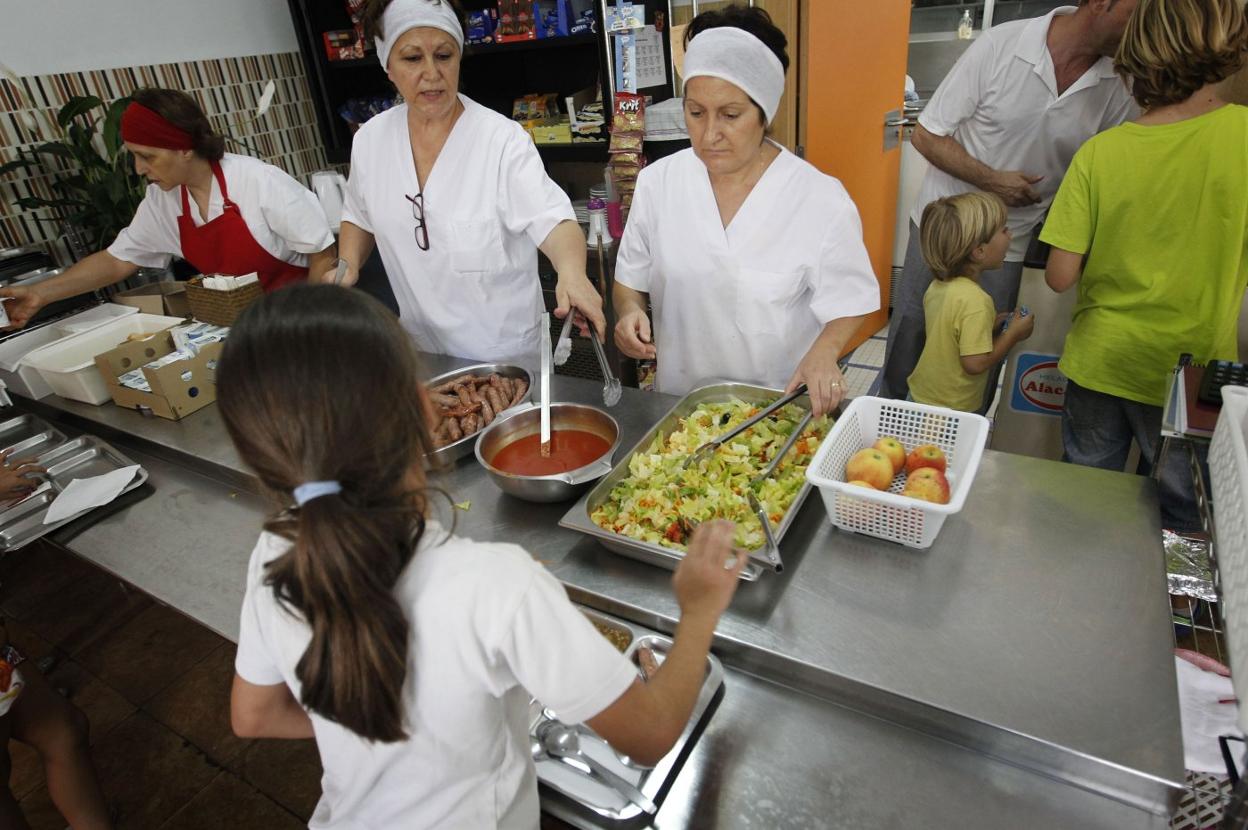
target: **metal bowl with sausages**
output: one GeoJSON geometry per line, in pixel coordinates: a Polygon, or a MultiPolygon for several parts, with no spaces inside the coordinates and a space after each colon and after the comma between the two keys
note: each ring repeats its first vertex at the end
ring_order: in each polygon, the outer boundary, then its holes
{"type": "Polygon", "coordinates": [[[530,373],[522,367],[503,364],[477,364],[454,370],[428,380],[427,387],[436,418],[431,428],[436,449],[428,456],[431,466],[451,464],[472,454],[477,434],[508,409],[529,402],[532,380],[530,373]]]}

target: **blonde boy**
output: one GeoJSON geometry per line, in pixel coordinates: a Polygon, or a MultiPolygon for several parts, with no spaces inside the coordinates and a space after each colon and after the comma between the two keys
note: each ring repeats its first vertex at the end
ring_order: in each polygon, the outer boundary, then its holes
{"type": "Polygon", "coordinates": [[[990,370],[1003,360],[1013,345],[1031,335],[1035,318],[1017,310],[996,315],[992,299],[978,284],[981,273],[1001,267],[1011,242],[1005,203],[997,196],[981,192],[972,192],[935,200],[926,207],[921,217],[920,236],[922,253],[935,278],[923,297],[927,341],[914,372],[908,378],[911,400],[975,413],[983,404],[990,370]],[[994,336],[994,330],[1008,322],[1006,326],[994,336]]]}

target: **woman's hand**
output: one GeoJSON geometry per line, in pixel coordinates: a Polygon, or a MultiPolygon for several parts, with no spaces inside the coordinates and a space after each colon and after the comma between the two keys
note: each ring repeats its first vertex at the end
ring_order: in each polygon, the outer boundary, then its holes
{"type": "Polygon", "coordinates": [[[654,359],[657,353],[653,341],[650,322],[644,311],[633,310],[623,314],[619,319],[615,328],[615,342],[621,353],[629,357],[639,359],[654,359]]]}
{"type": "Polygon", "coordinates": [[[746,554],[733,548],[735,525],[727,520],[717,520],[700,524],[691,536],[686,554],[677,568],[673,578],[673,586],[683,619],[695,618],[715,622],[728,606],[737,588],[739,575],[747,560],[746,554]]]}
{"type": "Polygon", "coordinates": [[[803,383],[807,385],[813,413],[815,417],[820,417],[832,411],[840,402],[846,394],[846,383],[838,364],[835,352],[817,348],[818,344],[807,352],[786,387],[786,393],[792,392],[803,383]]]}
{"type": "Polygon", "coordinates": [[[0,297],[9,297],[13,299],[3,304],[10,320],[10,325],[4,330],[17,329],[23,327],[30,321],[47,302],[36,288],[18,287],[0,288],[0,297]]]}
{"type": "Polygon", "coordinates": [[[8,460],[12,450],[0,453],[0,500],[9,500],[24,497],[38,487],[40,482],[30,476],[46,474],[46,469],[29,462],[10,466],[8,460]]]}
{"type": "Polygon", "coordinates": [[[358,270],[346,260],[339,259],[334,262],[333,266],[319,275],[309,273],[310,283],[335,284],[338,270],[341,264],[345,263],[346,267],[340,280],[337,280],[337,284],[347,287],[356,285],[359,278],[358,270]]]}
{"type": "Polygon", "coordinates": [[[582,273],[577,276],[560,274],[556,287],[557,307],[554,312],[555,317],[561,320],[574,311],[579,312],[580,317],[575,321],[584,336],[597,336],[600,341],[605,341],[605,321],[602,298],[587,276],[582,273]],[[585,324],[592,325],[592,332],[585,324]]]}

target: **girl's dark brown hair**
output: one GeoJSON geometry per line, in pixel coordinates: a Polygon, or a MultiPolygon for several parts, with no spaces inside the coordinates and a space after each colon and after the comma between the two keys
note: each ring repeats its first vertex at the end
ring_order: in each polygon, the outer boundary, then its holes
{"type": "MultiPolygon", "coordinates": [[[[368,0],[362,16],[362,21],[366,38],[371,39],[385,36],[382,20],[385,10],[393,0],[368,0]]],[[[454,0],[428,0],[435,5],[446,4],[454,11],[462,27],[464,24],[464,13],[458,2],[454,0]]]]}
{"type": "Polygon", "coordinates": [[[425,529],[426,498],[412,488],[411,474],[432,444],[427,428],[418,360],[410,339],[393,316],[365,293],[328,285],[298,285],[267,296],[247,309],[232,329],[217,371],[217,391],[222,417],[240,455],[283,508],[264,528],[292,542],[290,549],[267,566],[265,580],[281,603],[309,625],[312,639],[296,667],[303,706],[371,741],[393,742],[406,738],[402,692],[408,669],[409,623],[393,591],[425,529]],[[294,488],[309,481],[337,481],[343,490],[292,508],[294,488]]]}
{"type": "Polygon", "coordinates": [[[223,157],[225,149],[225,139],[214,131],[205,113],[191,96],[179,90],[159,88],[141,88],[132,93],[132,100],[156,112],[177,127],[192,136],[194,153],[208,161],[218,161],[223,157]]]}

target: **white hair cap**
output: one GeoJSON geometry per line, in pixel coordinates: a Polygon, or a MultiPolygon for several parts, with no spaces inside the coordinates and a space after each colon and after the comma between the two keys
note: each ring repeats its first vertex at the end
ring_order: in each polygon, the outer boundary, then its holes
{"type": "Polygon", "coordinates": [[[753,34],[734,26],[722,26],[701,31],[691,40],[684,56],[683,76],[686,83],[696,77],[714,77],[736,85],[763,109],[768,126],[774,119],[784,90],[785,74],[782,63],[772,50],[753,34]]]}
{"type": "Polygon", "coordinates": [[[403,34],[412,29],[425,27],[438,29],[449,34],[454,38],[462,54],[464,47],[464,35],[461,23],[448,0],[392,0],[383,14],[381,27],[386,37],[376,37],[375,42],[380,63],[386,70],[391,50],[403,34]]]}

